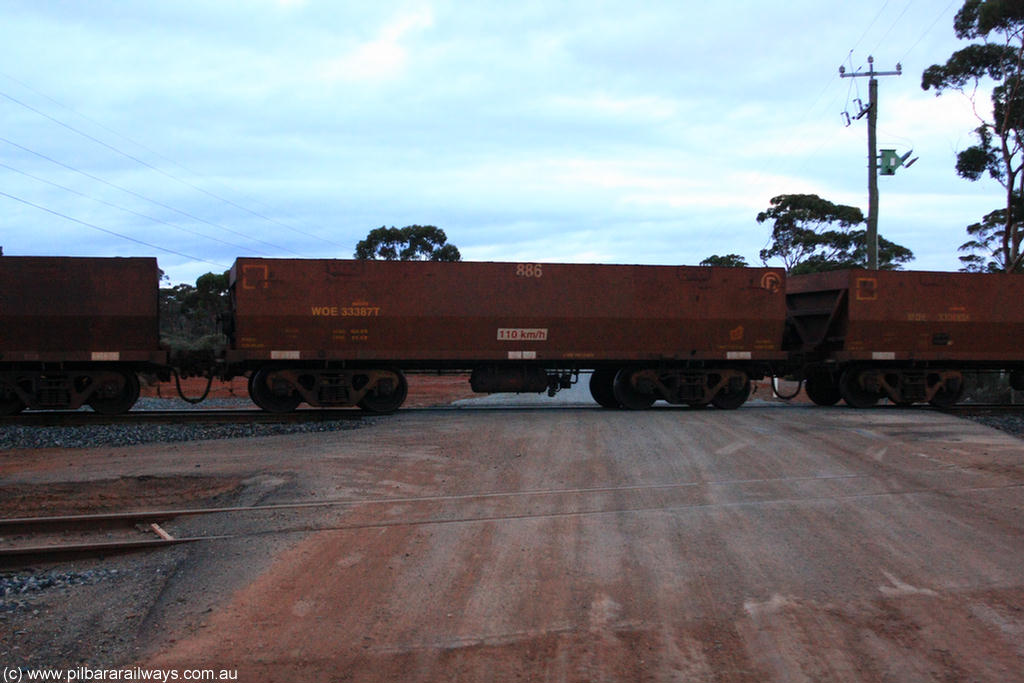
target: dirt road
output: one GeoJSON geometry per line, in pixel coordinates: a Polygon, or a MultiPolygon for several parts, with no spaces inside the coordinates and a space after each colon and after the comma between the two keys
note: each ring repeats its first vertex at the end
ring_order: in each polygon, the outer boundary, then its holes
{"type": "MultiPolygon", "coordinates": [[[[167,591],[185,605],[151,617],[147,666],[236,668],[242,681],[1009,681],[1024,680],[1024,451],[1021,441],[977,425],[927,411],[861,411],[754,404],[737,411],[654,410],[646,413],[611,412],[590,408],[469,410],[401,413],[369,429],[275,441],[281,468],[289,460],[304,471],[303,499],[351,499],[359,504],[323,510],[313,519],[279,518],[278,529],[320,529],[288,537],[230,593],[211,598],[225,571],[237,569],[256,542],[248,537],[194,551],[202,568],[167,591]]],[[[216,464],[224,471],[242,468],[242,460],[216,464]]]]}

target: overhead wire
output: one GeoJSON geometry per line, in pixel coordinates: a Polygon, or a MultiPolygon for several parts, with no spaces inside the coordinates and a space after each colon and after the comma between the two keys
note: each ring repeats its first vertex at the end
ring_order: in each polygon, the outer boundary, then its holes
{"type": "Polygon", "coordinates": [[[175,224],[96,197],[91,196],[74,189],[46,179],[4,163],[0,161],[0,167],[22,175],[38,182],[52,186],[69,193],[139,217],[157,223],[197,236],[217,242],[224,245],[261,255],[266,255],[266,252],[260,252],[254,249],[223,240],[198,231],[192,230],[175,224]]]}
{"type": "MultiPolygon", "coordinates": [[[[855,69],[853,65],[852,56],[856,49],[868,37],[891,3],[891,0],[885,0],[873,17],[866,28],[848,52],[846,60],[849,66],[849,72],[854,73],[862,69],[863,65],[855,69]]],[[[809,118],[816,110],[817,105],[824,95],[840,78],[838,73],[834,73],[815,98],[794,130],[798,132],[803,126],[803,122],[809,118]]],[[[809,165],[831,138],[823,138],[814,150],[805,155],[802,160],[795,165],[792,172],[799,173],[809,165]]],[[[856,93],[856,99],[861,99],[857,78],[849,78],[851,82],[846,89],[846,109],[849,105],[851,93],[856,93]]],[[[908,10],[913,1],[912,0],[886,32],[885,36],[889,35],[908,10]]],[[[831,100],[834,104],[842,101],[842,94],[838,95],[831,100]]],[[[793,132],[789,139],[795,137],[797,133],[793,132]]]]}
{"type": "Polygon", "coordinates": [[[939,22],[959,0],[950,0],[946,7],[937,15],[935,19],[906,52],[900,60],[902,63],[910,55],[939,22]]]}
{"type": "MultiPolygon", "coordinates": [[[[907,59],[927,36],[931,33],[937,24],[948,14],[950,10],[957,2],[963,0],[951,0],[942,10],[938,12],[934,19],[921,33],[917,39],[904,53],[899,60],[900,64],[904,63],[907,59]]],[[[913,138],[902,136],[880,128],[878,133],[892,139],[900,140],[911,148],[915,146],[913,138]]],[[[911,1],[879,42],[881,44],[888,36],[892,31],[895,26],[902,18],[913,4],[913,0],[911,1]]]]}
{"type": "MultiPolygon", "coordinates": [[[[853,65],[852,56],[856,49],[868,36],[879,21],[891,3],[891,0],[885,0],[847,55],[847,60],[850,72],[854,73],[860,71],[864,66],[854,69],[853,65]]],[[[934,28],[939,22],[959,0],[951,0],[944,9],[940,11],[936,17],[898,61],[903,62],[934,28]]],[[[877,51],[900,23],[914,4],[916,0],[910,0],[903,8],[899,15],[891,22],[888,28],[882,36],[876,43],[876,47],[872,52],[877,51]]],[[[850,101],[850,94],[856,92],[856,100],[861,98],[858,79],[850,78],[851,83],[847,90],[847,106],[850,101]]],[[[820,93],[815,102],[821,97],[820,93]]]]}
{"type": "Polygon", "coordinates": [[[130,241],[140,245],[174,255],[180,256],[190,260],[206,263],[226,270],[229,266],[158,245],[135,238],[128,235],[104,228],[89,222],[79,219],[8,193],[0,191],[0,196],[6,197],[12,200],[86,227],[130,241]]]}
{"type": "MultiPolygon", "coordinates": [[[[875,14],[868,26],[848,53],[847,58],[850,74],[859,71],[865,66],[854,68],[852,56],[857,47],[865,41],[890,5],[892,0],[886,0],[875,14]]],[[[946,6],[934,19],[905,53],[899,61],[904,63],[907,58],[920,44],[957,2],[962,0],[951,0],[946,6]]],[[[794,130],[800,130],[803,126],[803,122],[812,116],[826,92],[831,88],[839,77],[836,73],[817,95],[794,130]]],[[[803,160],[796,163],[791,172],[799,174],[804,168],[808,166],[830,139],[826,138],[812,151],[803,156],[803,160]]],[[[903,19],[913,4],[911,0],[891,24],[877,43],[876,48],[882,45],[903,19]]],[[[855,92],[857,99],[861,98],[858,79],[852,77],[846,93],[848,105],[851,92],[855,92]]],[[[787,138],[786,146],[798,133],[794,133],[787,138]]]]}
{"type": "Polygon", "coordinates": [[[90,173],[77,168],[15,142],[4,137],[0,136],[0,141],[41,158],[49,162],[123,192],[140,199],[194,220],[262,244],[273,249],[285,251],[297,256],[302,255],[285,247],[252,237],[244,233],[210,221],[146,196],[90,173]]]}
{"type": "Polygon", "coordinates": [[[900,22],[914,4],[914,0],[910,0],[899,15],[893,22],[885,33],[878,41],[874,49],[872,50],[871,54],[874,54],[882,45],[900,22]]]}
{"type": "MultiPolygon", "coordinates": [[[[881,17],[892,0],[886,0],[875,14],[873,18],[847,55],[847,60],[850,64],[852,72],[852,55],[856,49],[864,40],[881,17]]],[[[824,86],[809,106],[801,119],[800,119],[796,128],[799,129],[803,122],[812,114],[819,102],[825,94],[833,85],[837,79],[837,75],[832,75],[824,86]]],[[[857,97],[860,98],[859,85],[856,83],[857,79],[850,79],[851,83],[847,90],[847,102],[849,102],[849,95],[851,90],[855,89],[857,93],[857,97]]],[[[815,151],[815,153],[824,145],[824,141],[815,151]]],[[[837,101],[838,97],[832,100],[837,101]]]]}
{"type": "MultiPolygon", "coordinates": [[[[0,96],[54,123],[142,166],[196,191],[249,214],[301,235],[319,240],[331,245],[341,247],[346,246],[316,234],[298,229],[203,188],[178,176],[168,172],[140,158],[83,131],[16,98],[0,90],[0,96]]],[[[155,152],[105,126],[99,125],[105,129],[154,154],[155,152]]],[[[168,159],[161,157],[187,171],[194,172],[168,159]]],[[[44,95],[49,100],[58,104],[56,100],[44,95]]],[[[77,113],[69,107],[65,107],[71,111],[77,113]]]]}
{"type": "Polygon", "coordinates": [[[860,44],[867,36],[890,3],[890,0],[886,0],[883,4],[861,36],[850,50],[851,56],[853,53],[860,44]]]}

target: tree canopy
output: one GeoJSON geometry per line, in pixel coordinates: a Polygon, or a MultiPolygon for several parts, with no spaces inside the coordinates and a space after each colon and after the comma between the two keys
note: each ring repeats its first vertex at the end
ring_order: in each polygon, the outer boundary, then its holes
{"type": "Polygon", "coordinates": [[[975,113],[986,109],[975,102],[982,80],[995,81],[991,96],[991,119],[977,114],[980,125],[973,131],[977,142],[958,154],[956,168],[958,175],[973,182],[987,176],[1000,183],[1005,191],[1005,206],[986,215],[982,221],[966,228],[972,239],[961,245],[963,270],[1024,272],[1024,254],[1021,249],[1024,238],[1024,124],[1024,4],[1019,0],[966,0],[954,19],[954,32],[959,39],[978,41],[956,52],[943,64],[932,65],[922,73],[923,90],[935,89],[937,95],[948,89],[959,91],[973,101],[975,113]]]}
{"type": "Polygon", "coordinates": [[[743,256],[736,254],[730,254],[726,255],[712,255],[706,258],[699,263],[700,266],[735,267],[747,267],[748,263],[743,256]]]}
{"type": "MultiPolygon", "coordinates": [[[[866,221],[860,208],[835,204],[814,194],[783,194],[771,199],[769,208],[757,215],[757,223],[772,222],[771,244],[760,252],[760,259],[765,263],[774,258],[781,259],[788,273],[795,274],[867,266],[866,230],[852,229],[866,221]]],[[[913,259],[912,251],[879,236],[879,267],[886,270],[899,269],[901,265],[913,259]]]]}
{"type": "Polygon", "coordinates": [[[226,346],[227,340],[222,332],[221,319],[229,310],[229,272],[220,274],[206,273],[198,278],[195,285],[181,284],[159,290],[161,341],[173,350],[217,349],[226,346]]]}
{"type": "Polygon", "coordinates": [[[357,244],[354,257],[363,260],[418,260],[441,261],[461,261],[461,254],[455,246],[447,243],[447,237],[444,231],[434,226],[411,225],[400,229],[393,227],[382,227],[371,230],[366,238],[357,244]]]}

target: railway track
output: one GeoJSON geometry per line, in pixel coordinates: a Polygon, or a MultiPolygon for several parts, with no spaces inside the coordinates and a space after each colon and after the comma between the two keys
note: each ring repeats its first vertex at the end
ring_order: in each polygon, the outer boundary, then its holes
{"type": "MultiPolygon", "coordinates": [[[[688,481],[630,485],[471,492],[462,494],[360,499],[338,499],[243,506],[158,510],[0,519],[0,569],[24,567],[39,563],[160,548],[176,545],[272,534],[447,524],[456,524],[681,510],[728,505],[763,505],[791,501],[794,489],[821,488],[814,499],[829,500],[866,497],[915,495],[943,491],[942,487],[897,485],[880,490],[836,492],[838,486],[872,478],[861,473],[794,477],[774,477],[754,479],[724,479],[708,482],[688,481]],[[242,530],[196,536],[174,536],[161,526],[170,521],[189,517],[235,514],[271,514],[264,524],[242,530]],[[363,514],[327,522],[307,519],[303,513],[331,508],[351,510],[362,509],[363,514]],[[724,494],[739,496],[734,502],[711,502],[701,493],[709,485],[724,494]],[[779,487],[779,491],[768,499],[747,497],[751,489],[779,487]],[[386,514],[397,505],[405,509],[401,516],[386,514]],[[280,516],[289,512],[299,513],[299,517],[280,516]]],[[[1020,484],[1010,483],[981,488],[1018,488],[1020,484]]]]}
{"type": "Polygon", "coordinates": [[[38,562],[58,561],[86,556],[104,555],[164,547],[201,540],[196,538],[177,538],[166,532],[159,524],[168,517],[159,513],[112,513],[106,514],[24,518],[0,520],[0,569],[25,566],[38,562]]]}
{"type": "Polygon", "coordinates": [[[235,538],[239,534],[174,537],[160,526],[171,520],[199,516],[300,512],[329,508],[410,506],[413,511],[398,519],[371,513],[368,518],[337,524],[310,524],[301,518],[282,528],[278,519],[264,529],[245,531],[242,535],[251,535],[430,524],[458,523],[586,514],[605,514],[663,508],[668,501],[653,505],[623,506],[620,500],[610,507],[605,506],[607,496],[636,495],[641,497],[658,493],[687,492],[698,488],[694,481],[665,484],[513,491],[495,491],[449,495],[364,499],[339,499],[244,506],[174,509],[0,519],[0,569],[23,567],[38,563],[153,549],[179,544],[235,538]],[[592,507],[584,502],[586,498],[601,501],[592,507]],[[474,511],[467,515],[463,508],[474,511]]]}
{"type": "Polygon", "coordinates": [[[65,426],[106,425],[113,424],[226,424],[237,423],[292,424],[308,422],[324,422],[344,420],[360,420],[368,415],[364,411],[351,409],[316,409],[300,410],[289,413],[270,413],[255,408],[247,409],[165,410],[137,411],[116,415],[104,415],[89,411],[49,411],[27,412],[14,416],[0,417],[0,425],[65,426]]]}

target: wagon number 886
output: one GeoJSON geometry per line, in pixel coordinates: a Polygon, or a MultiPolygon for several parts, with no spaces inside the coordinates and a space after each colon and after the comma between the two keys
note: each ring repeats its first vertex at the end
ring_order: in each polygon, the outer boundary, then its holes
{"type": "Polygon", "coordinates": [[[542,264],[517,264],[516,269],[516,277],[535,278],[541,278],[543,274],[542,271],[542,264]]]}

